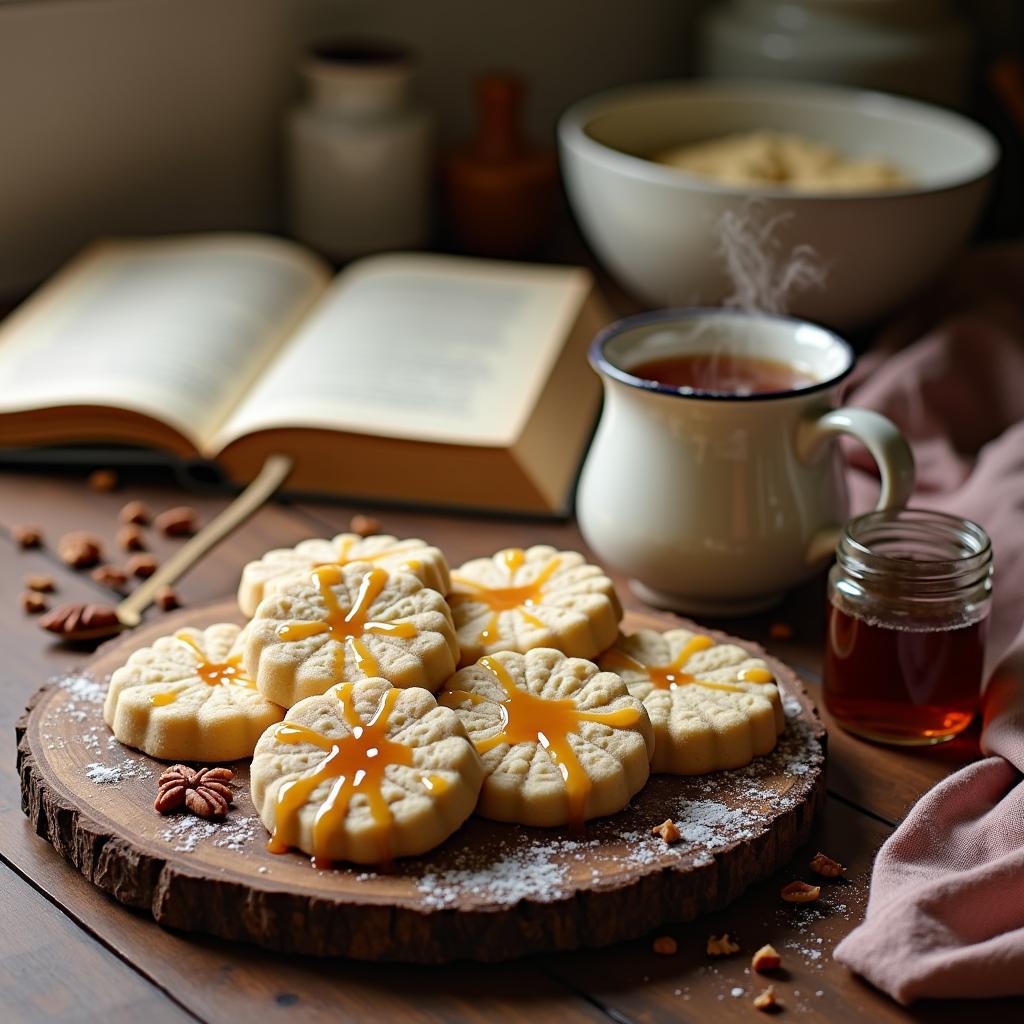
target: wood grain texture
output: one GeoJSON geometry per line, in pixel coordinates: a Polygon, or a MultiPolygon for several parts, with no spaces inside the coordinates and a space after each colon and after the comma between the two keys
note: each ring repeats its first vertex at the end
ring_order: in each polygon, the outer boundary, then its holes
{"type": "MultiPolygon", "coordinates": [[[[640,934],[666,921],[689,919],[732,902],[750,882],[776,869],[806,837],[824,796],[820,726],[798,681],[782,665],[772,665],[794,710],[778,754],[757,760],[749,770],[688,779],[656,776],[625,812],[591,825],[580,842],[552,832],[491,823],[475,817],[437,852],[399,863],[392,874],[376,874],[348,868],[316,873],[298,854],[276,857],[265,851],[264,834],[247,795],[247,766],[238,765],[239,796],[229,821],[192,844],[198,832],[177,833],[149,808],[159,763],[109,743],[99,700],[59,686],[44,691],[23,726],[19,754],[24,807],[37,832],[100,887],[125,904],[148,910],[162,924],[305,954],[429,962],[505,959],[541,950],[603,945],[640,934]],[[704,807],[712,799],[734,818],[743,815],[743,829],[671,848],[648,837],[649,829],[678,807],[704,807]],[[504,896],[501,887],[510,872],[543,871],[543,888],[504,896]],[[87,773],[96,762],[124,775],[115,785],[98,785],[87,773]],[[461,881],[467,870],[474,872],[472,886],[461,881]]],[[[91,666],[93,678],[102,679],[133,649],[178,624],[207,624],[236,614],[230,605],[186,614],[110,645],[91,666]]],[[[628,627],[669,625],[664,619],[637,618],[628,627]]]]}

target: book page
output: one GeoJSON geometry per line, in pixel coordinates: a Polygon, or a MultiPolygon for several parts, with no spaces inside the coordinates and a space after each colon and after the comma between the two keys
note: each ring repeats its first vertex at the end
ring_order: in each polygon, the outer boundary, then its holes
{"type": "Polygon", "coordinates": [[[322,428],[445,443],[503,447],[516,441],[591,287],[590,275],[582,269],[486,261],[447,256],[405,254],[364,259],[339,276],[230,418],[218,438],[218,447],[254,431],[286,427],[322,428]]]}
{"type": "Polygon", "coordinates": [[[291,243],[265,236],[239,234],[170,237],[153,240],[102,242],[86,251],[24,304],[0,328],[0,413],[63,406],[104,406],[135,411],[169,424],[201,450],[265,365],[286,334],[324,288],[329,275],[317,259],[291,243]]]}

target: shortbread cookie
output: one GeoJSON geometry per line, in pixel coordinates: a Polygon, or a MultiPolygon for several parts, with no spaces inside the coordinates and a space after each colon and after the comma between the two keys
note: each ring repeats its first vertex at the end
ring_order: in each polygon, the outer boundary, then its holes
{"type": "Polygon", "coordinates": [[[765,662],[733,643],[716,643],[711,637],[682,628],[663,632],[643,629],[619,639],[614,648],[598,659],[601,668],[620,674],[631,694],[643,701],[653,723],[656,737],[652,771],[688,775],[744,766],[755,756],[771,752],[785,724],[778,688],[765,662]]]}
{"type": "Polygon", "coordinates": [[[304,540],[294,547],[270,550],[261,559],[248,563],[244,568],[238,593],[238,602],[242,613],[251,618],[264,597],[274,593],[281,585],[304,575],[321,565],[345,565],[357,562],[368,562],[389,572],[402,572],[417,576],[425,586],[445,594],[449,587],[449,570],[444,555],[438,548],[418,539],[399,539],[390,535],[376,535],[364,538],[354,533],[342,533],[330,539],[321,538],[304,540]]]}
{"type": "Polygon", "coordinates": [[[456,714],[438,704],[425,688],[396,689],[379,677],[334,686],[323,695],[308,698],[291,707],[283,723],[269,728],[257,744],[251,771],[251,791],[255,807],[272,837],[269,846],[274,853],[297,848],[313,856],[318,867],[336,860],[365,864],[386,863],[393,858],[419,854],[435,847],[460,827],[475,807],[484,769],[456,714]]]}
{"type": "Polygon", "coordinates": [[[575,657],[592,658],[615,642],[622,613],[612,582],[600,567],[587,564],[582,554],[536,545],[528,549],[508,548],[490,557],[471,560],[453,572],[449,598],[461,650],[461,665],[472,664],[483,654],[507,650],[522,652],[541,647],[555,648],[575,657]]]}
{"type": "Polygon", "coordinates": [[[262,694],[286,708],[307,697],[321,694],[335,684],[377,675],[400,687],[421,686],[433,691],[453,672],[459,654],[450,612],[443,596],[407,573],[390,573],[368,562],[322,567],[281,586],[278,592],[263,599],[248,629],[243,662],[262,694]]]}
{"type": "Polygon", "coordinates": [[[640,700],[630,696],[620,678],[583,659],[569,658],[554,649],[534,649],[525,654],[501,651],[455,673],[439,697],[441,703],[456,710],[482,758],[486,775],[477,812],[487,818],[538,826],[579,825],[586,820],[620,811],[647,781],[653,740],[652,726],[640,700]]]}
{"type": "Polygon", "coordinates": [[[262,696],[242,666],[242,638],[239,626],[222,622],[204,630],[188,627],[156,640],[151,646],[134,651],[123,666],[112,674],[103,714],[119,742],[163,760],[199,762],[224,762],[251,756],[257,740],[268,726],[283,719],[284,710],[262,696]]]}

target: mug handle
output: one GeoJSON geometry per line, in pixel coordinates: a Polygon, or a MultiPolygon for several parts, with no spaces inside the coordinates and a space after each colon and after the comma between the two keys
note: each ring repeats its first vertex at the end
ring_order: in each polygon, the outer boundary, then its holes
{"type": "MultiPolygon", "coordinates": [[[[909,499],[914,488],[915,472],[913,455],[908,443],[894,423],[883,415],[866,409],[842,407],[801,422],[797,430],[796,448],[799,458],[806,463],[813,460],[829,440],[844,434],[854,437],[866,447],[879,468],[881,479],[881,492],[874,510],[878,511],[903,507],[909,499]]],[[[810,564],[816,564],[832,557],[841,533],[841,526],[828,526],[817,531],[808,544],[805,557],[810,564]]]]}

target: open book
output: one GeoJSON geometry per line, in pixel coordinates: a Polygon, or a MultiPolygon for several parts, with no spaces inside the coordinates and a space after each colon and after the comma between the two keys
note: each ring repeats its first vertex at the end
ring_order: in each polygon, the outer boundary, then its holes
{"type": "Polygon", "coordinates": [[[0,325],[0,447],[109,443],[142,445],[189,458],[213,459],[237,483],[251,480],[269,454],[283,452],[296,460],[288,487],[294,491],[428,504],[538,512],[564,511],[596,415],[600,385],[584,360],[587,343],[604,321],[588,272],[578,268],[516,264],[428,254],[390,254],[358,260],[336,277],[312,254],[288,241],[261,235],[210,235],[99,243],[84,252],[0,325]]]}

